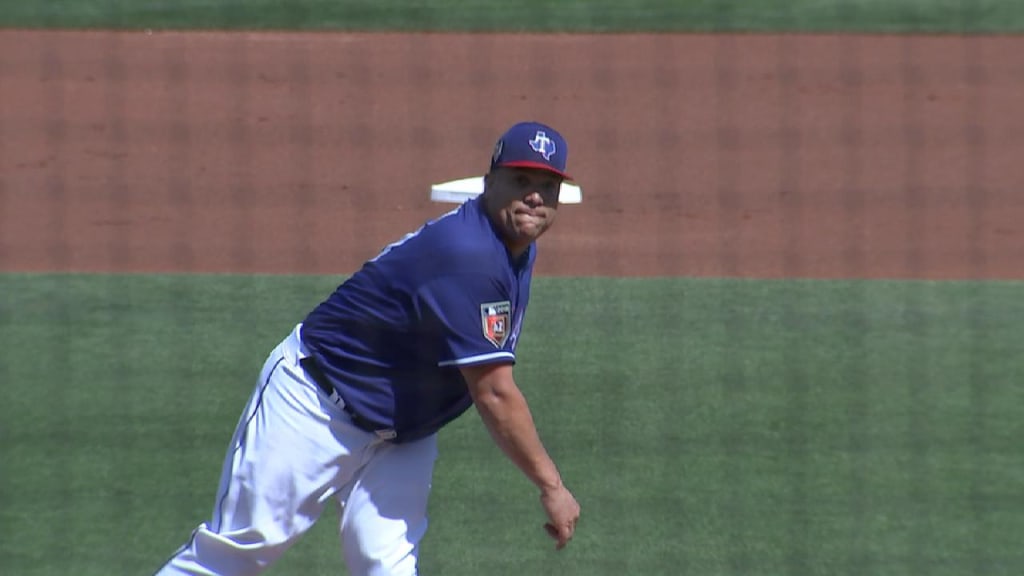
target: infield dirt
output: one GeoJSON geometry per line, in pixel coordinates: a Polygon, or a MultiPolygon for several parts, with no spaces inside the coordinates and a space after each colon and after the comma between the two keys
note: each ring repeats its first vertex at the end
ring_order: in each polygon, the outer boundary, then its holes
{"type": "Polygon", "coordinates": [[[584,204],[562,207],[557,225],[542,241],[538,275],[919,278],[1024,278],[1024,111],[1024,38],[723,35],[469,35],[37,32],[0,31],[0,271],[70,271],[348,273],[410,229],[452,207],[428,202],[430,183],[483,173],[497,134],[517,119],[537,119],[557,126],[571,143],[569,167],[584,189],[584,204]]]}

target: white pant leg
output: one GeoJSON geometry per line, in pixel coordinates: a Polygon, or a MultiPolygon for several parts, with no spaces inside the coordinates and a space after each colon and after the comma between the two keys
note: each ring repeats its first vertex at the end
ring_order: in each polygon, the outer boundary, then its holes
{"type": "Polygon", "coordinates": [[[417,572],[417,560],[419,543],[428,528],[427,507],[431,485],[433,469],[437,454],[436,437],[432,436],[407,444],[376,443],[371,458],[352,483],[337,494],[341,507],[340,532],[346,564],[352,576],[414,576],[417,572]]]}
{"type": "Polygon", "coordinates": [[[191,575],[216,576],[243,576],[259,574],[273,562],[315,523],[327,501],[340,490],[347,490],[371,453],[376,437],[355,427],[343,411],[329,402],[297,363],[303,352],[297,329],[269,355],[253,393],[240,419],[226,458],[211,520],[199,526],[188,543],[158,572],[158,576],[191,575]]]}

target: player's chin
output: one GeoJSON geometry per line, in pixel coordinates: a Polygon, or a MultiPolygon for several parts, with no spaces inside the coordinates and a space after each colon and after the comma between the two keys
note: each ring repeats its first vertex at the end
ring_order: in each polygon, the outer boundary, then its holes
{"type": "Polygon", "coordinates": [[[521,238],[531,240],[535,240],[544,234],[549,229],[551,222],[544,220],[532,220],[528,221],[517,223],[516,229],[517,235],[521,238]]]}

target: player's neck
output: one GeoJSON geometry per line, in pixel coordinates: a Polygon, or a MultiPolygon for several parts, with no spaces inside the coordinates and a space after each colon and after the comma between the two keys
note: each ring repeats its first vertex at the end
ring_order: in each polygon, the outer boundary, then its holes
{"type": "Polygon", "coordinates": [[[504,243],[511,258],[514,262],[518,262],[529,249],[530,243],[523,244],[511,242],[507,240],[504,243]]]}

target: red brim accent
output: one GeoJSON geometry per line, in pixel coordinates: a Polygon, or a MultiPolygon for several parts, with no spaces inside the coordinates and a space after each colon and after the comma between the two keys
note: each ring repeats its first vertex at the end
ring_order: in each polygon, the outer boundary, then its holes
{"type": "Polygon", "coordinates": [[[573,181],[572,177],[566,173],[558,170],[550,166],[550,165],[539,162],[525,161],[511,161],[497,164],[500,167],[523,168],[527,168],[538,169],[554,173],[562,177],[563,179],[573,181]]]}

